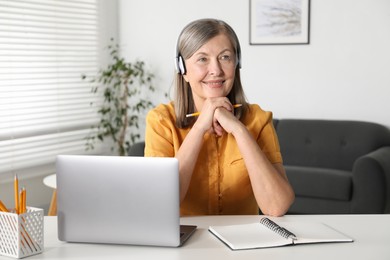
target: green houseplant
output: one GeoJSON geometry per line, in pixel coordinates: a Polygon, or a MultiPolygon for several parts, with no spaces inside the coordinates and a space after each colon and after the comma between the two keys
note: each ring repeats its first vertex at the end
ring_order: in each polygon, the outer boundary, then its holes
{"type": "Polygon", "coordinates": [[[137,140],[140,138],[139,128],[140,114],[153,106],[152,102],[148,99],[142,98],[141,94],[150,91],[154,93],[155,89],[152,83],[154,74],[146,70],[144,61],[128,62],[119,56],[119,47],[111,40],[112,43],[108,46],[110,57],[110,61],[106,68],[99,71],[97,75],[91,78],[85,75],[81,75],[84,80],[89,80],[93,85],[92,92],[103,95],[103,102],[99,108],[100,120],[98,124],[92,127],[93,131],[86,137],[86,150],[94,149],[94,144],[98,141],[103,142],[104,139],[109,138],[113,141],[114,145],[110,150],[116,150],[117,154],[122,156],[127,155],[128,148],[137,140]]]}

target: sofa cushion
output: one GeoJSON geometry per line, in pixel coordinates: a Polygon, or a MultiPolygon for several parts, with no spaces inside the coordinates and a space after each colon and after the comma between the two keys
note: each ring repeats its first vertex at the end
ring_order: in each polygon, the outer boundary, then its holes
{"type": "Polygon", "coordinates": [[[352,172],[332,169],[296,166],[285,165],[286,172],[289,180],[295,192],[296,196],[329,199],[344,201],[348,201],[351,199],[352,189],[352,172]]]}
{"type": "Polygon", "coordinates": [[[356,121],[318,120],[290,119],[277,120],[276,129],[279,140],[284,162],[287,165],[328,168],[351,171],[354,161],[359,157],[383,146],[390,145],[390,138],[389,129],[381,125],[373,123],[356,121]]]}

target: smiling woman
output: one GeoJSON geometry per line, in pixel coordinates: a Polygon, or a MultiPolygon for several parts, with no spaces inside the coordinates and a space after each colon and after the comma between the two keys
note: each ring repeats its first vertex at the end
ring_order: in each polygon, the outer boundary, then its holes
{"type": "Polygon", "coordinates": [[[175,157],[179,160],[181,215],[234,214],[258,214],[260,209],[265,214],[280,216],[286,212],[294,199],[294,194],[284,171],[278,140],[272,122],[272,114],[262,110],[259,106],[247,103],[240,79],[240,65],[241,54],[239,41],[233,29],[223,21],[212,19],[202,19],[191,22],[184,28],[178,39],[176,57],[178,70],[175,85],[175,98],[173,102],[161,105],[150,111],[146,121],[145,156],[175,157]],[[187,115],[194,112],[196,116],[188,117],[187,115]]]}

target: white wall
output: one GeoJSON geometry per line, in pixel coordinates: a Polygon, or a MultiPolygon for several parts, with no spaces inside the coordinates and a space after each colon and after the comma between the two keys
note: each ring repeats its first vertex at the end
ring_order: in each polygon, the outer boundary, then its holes
{"type": "MultiPolygon", "coordinates": [[[[260,104],[264,109],[273,111],[276,118],[311,118],[363,120],[381,123],[390,127],[390,67],[390,0],[311,0],[311,41],[309,45],[266,46],[256,45],[249,45],[249,0],[191,0],[119,0],[119,35],[123,53],[130,61],[139,58],[145,60],[158,77],[157,86],[165,90],[171,86],[174,70],[174,54],[177,37],[183,27],[189,22],[197,18],[211,17],[225,20],[234,28],[241,42],[242,52],[242,80],[249,102],[260,104]]],[[[156,97],[156,103],[167,101],[160,97],[156,97]]]]}

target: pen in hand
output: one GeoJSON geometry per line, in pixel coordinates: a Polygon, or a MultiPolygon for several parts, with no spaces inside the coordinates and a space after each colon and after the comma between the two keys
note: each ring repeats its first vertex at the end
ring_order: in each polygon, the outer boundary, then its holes
{"type": "MultiPolygon", "coordinates": [[[[187,119],[189,117],[195,117],[200,115],[200,112],[196,112],[194,113],[188,114],[186,115],[187,119]]],[[[233,105],[233,108],[237,108],[242,106],[242,104],[237,104],[233,105]]]]}

